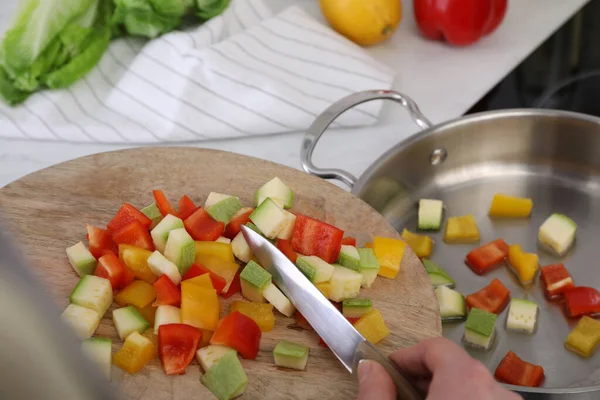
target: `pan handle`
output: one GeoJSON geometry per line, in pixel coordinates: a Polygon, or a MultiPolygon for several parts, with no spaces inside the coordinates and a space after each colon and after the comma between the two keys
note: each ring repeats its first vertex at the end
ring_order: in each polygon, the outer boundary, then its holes
{"type": "Polygon", "coordinates": [[[403,106],[409,113],[415,123],[424,130],[434,125],[421,113],[415,102],[409,97],[396,91],[388,90],[371,90],[355,93],[343,98],[330,106],[315,120],[305,133],[301,151],[301,163],[302,167],[306,172],[325,179],[336,179],[346,184],[351,188],[356,184],[357,178],[345,171],[338,169],[330,169],[320,168],[314,165],[312,161],[312,154],[320,138],[327,128],[342,114],[350,109],[363,103],[375,100],[392,100],[403,106]]]}

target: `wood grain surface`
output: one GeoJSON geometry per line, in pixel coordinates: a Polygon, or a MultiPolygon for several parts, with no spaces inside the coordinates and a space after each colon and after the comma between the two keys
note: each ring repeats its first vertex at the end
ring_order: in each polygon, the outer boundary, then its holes
{"type": "MultiPolygon", "coordinates": [[[[262,160],[220,151],[193,148],[153,147],[98,154],[66,162],[29,175],[0,189],[0,204],[1,214],[37,273],[60,308],[68,305],[68,296],[78,280],[65,255],[65,248],[79,241],[85,241],[85,223],[105,227],[123,202],[129,202],[141,208],[152,202],[152,189],[163,189],[173,202],[186,193],[198,204],[203,204],[209,192],[214,191],[239,196],[244,206],[251,206],[254,190],[277,175],[296,192],[296,200],[293,210],[325,221],[346,231],[346,235],[356,236],[359,246],[376,236],[400,237],[385,220],[363,201],[327,182],[299,171],[262,160]]],[[[242,399],[347,399],[356,397],[357,384],[328,349],[318,345],[319,338],[314,332],[296,327],[294,318],[287,318],[276,312],[276,326],[272,332],[263,333],[260,352],[256,360],[242,360],[249,382],[242,399]],[[295,371],[278,368],[273,361],[272,350],[281,338],[310,345],[310,355],[306,371],[295,371]]],[[[395,280],[378,277],[372,288],[361,290],[361,296],[373,299],[373,305],[381,311],[392,334],[377,346],[387,353],[442,333],[437,303],[424,268],[412,251],[406,251],[400,272],[395,280]]],[[[133,377],[113,365],[112,380],[124,399],[174,400],[209,399],[215,398],[199,381],[201,373],[196,360],[189,366],[185,375],[166,377],[158,360],[156,359],[133,377]]],[[[113,352],[122,346],[112,323],[112,304],[95,335],[114,339],[113,352]]],[[[230,302],[241,298],[238,294],[222,302],[221,316],[228,312],[230,302]]]]}

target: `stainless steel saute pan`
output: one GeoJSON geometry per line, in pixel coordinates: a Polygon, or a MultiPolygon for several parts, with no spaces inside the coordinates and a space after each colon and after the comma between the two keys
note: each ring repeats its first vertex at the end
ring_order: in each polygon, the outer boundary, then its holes
{"type": "MultiPolygon", "coordinates": [[[[560,262],[564,263],[578,286],[590,286],[600,289],[600,118],[580,114],[552,110],[522,109],[480,113],[433,126],[409,97],[393,91],[367,91],[348,96],[330,107],[318,117],[306,133],[302,150],[302,165],[306,171],[323,178],[340,180],[350,186],[353,193],[374,207],[399,231],[405,228],[416,232],[417,203],[420,198],[438,198],[444,200],[445,216],[475,215],[481,234],[481,245],[500,237],[510,244],[520,244],[525,251],[538,253],[541,266],[560,262]],[[359,104],[378,99],[392,100],[403,106],[423,131],[400,143],[376,160],[359,179],[341,170],[319,168],[312,163],[311,156],[320,136],[340,114],[359,104]],[[567,214],[578,224],[575,247],[562,258],[554,257],[537,247],[537,234],[541,223],[551,214],[556,212],[567,214]],[[492,220],[486,215],[495,192],[533,198],[534,206],[531,217],[526,220],[492,220]]],[[[448,245],[443,242],[443,229],[430,235],[436,243],[431,258],[449,272],[457,282],[456,289],[465,294],[474,293],[497,276],[511,290],[511,297],[534,299],[540,309],[537,331],[532,335],[507,332],[505,328],[507,308],[499,315],[493,347],[488,352],[468,351],[493,370],[510,349],[524,360],[544,366],[545,380],[541,388],[526,388],[507,385],[528,399],[545,400],[573,399],[577,400],[600,399],[600,350],[586,360],[566,350],[563,342],[578,321],[565,318],[562,305],[548,302],[538,281],[532,288],[525,290],[507,268],[500,268],[483,276],[476,276],[464,263],[465,254],[479,245],[448,245]]],[[[444,324],[444,335],[460,343],[464,328],[464,323],[444,324]]]]}

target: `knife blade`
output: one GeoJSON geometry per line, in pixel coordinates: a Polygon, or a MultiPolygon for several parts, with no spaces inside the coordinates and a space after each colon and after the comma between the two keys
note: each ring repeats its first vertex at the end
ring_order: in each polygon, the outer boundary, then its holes
{"type": "Polygon", "coordinates": [[[363,359],[371,359],[382,365],[390,375],[396,386],[398,399],[419,400],[425,397],[418,391],[394,364],[373,345],[367,341],[354,327],[284,254],[265,238],[246,226],[241,226],[242,233],[252,252],[262,267],[272,275],[272,280],[294,305],[328,346],[339,360],[350,373],[356,375],[359,361],[363,359]]]}

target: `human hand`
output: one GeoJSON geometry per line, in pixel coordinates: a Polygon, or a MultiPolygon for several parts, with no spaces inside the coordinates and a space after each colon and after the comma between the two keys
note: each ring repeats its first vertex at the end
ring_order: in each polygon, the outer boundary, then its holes
{"type": "MultiPolygon", "coordinates": [[[[522,397],[506,389],[496,381],[484,365],[480,362],[472,358],[461,348],[453,342],[443,337],[423,341],[412,347],[399,350],[390,355],[390,359],[405,373],[406,377],[425,393],[427,393],[426,400],[522,400],[522,397]]],[[[358,372],[359,388],[358,400],[396,400],[396,390],[393,382],[382,366],[373,361],[362,361],[359,366],[358,372]]]]}

